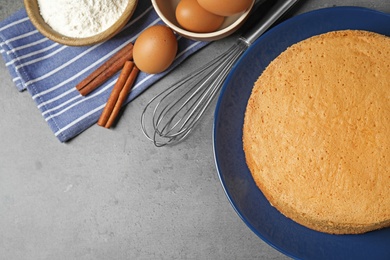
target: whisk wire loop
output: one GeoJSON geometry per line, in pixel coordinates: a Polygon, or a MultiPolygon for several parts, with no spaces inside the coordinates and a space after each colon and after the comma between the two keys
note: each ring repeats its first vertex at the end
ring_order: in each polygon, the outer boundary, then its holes
{"type": "Polygon", "coordinates": [[[168,88],[150,100],[143,111],[141,118],[142,131],[149,140],[153,141],[156,146],[162,146],[173,143],[177,143],[188,135],[207,109],[218,92],[232,67],[240,56],[248,47],[247,43],[239,39],[233,46],[213,60],[168,88]],[[150,109],[151,116],[151,126],[152,135],[148,133],[149,131],[146,126],[146,115],[150,109]]]}

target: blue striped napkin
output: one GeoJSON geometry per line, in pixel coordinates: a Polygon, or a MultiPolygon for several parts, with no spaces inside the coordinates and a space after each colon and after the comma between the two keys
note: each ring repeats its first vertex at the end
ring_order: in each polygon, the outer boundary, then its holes
{"type": "MultiPolygon", "coordinates": [[[[86,47],[69,47],[51,41],[38,32],[31,23],[24,9],[17,12],[0,23],[0,50],[15,84],[19,92],[27,89],[56,137],[62,142],[69,140],[82,132],[97,122],[119,73],[113,77],[100,87],[85,97],[80,95],[75,86],[116,52],[130,42],[134,42],[139,33],[151,25],[163,23],[158,17],[151,5],[150,1],[140,0],[133,17],[122,31],[112,39],[103,43],[86,47]]],[[[178,36],[179,47],[177,57],[173,65],[164,73],[152,75],[140,73],[126,102],[127,103],[134,99],[146,89],[178,65],[190,55],[208,43],[189,40],[178,36]]]]}

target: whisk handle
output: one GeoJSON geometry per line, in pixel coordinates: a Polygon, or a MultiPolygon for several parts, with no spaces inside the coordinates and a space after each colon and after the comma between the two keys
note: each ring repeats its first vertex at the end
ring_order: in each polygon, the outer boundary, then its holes
{"type": "Polygon", "coordinates": [[[267,13],[258,23],[255,27],[248,32],[242,35],[241,39],[246,42],[248,46],[250,45],[268,29],[285,13],[296,3],[300,0],[279,0],[267,13]]]}

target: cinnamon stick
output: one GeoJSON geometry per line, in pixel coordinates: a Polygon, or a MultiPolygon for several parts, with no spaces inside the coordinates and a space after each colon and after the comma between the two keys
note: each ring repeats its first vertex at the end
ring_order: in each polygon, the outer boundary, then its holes
{"type": "Polygon", "coordinates": [[[139,72],[139,70],[132,61],[126,61],[122,71],[111,93],[104,109],[98,121],[98,125],[106,128],[110,128],[114,122],[121,108],[127,97],[130,92],[136,78],[139,72]]]}
{"type": "Polygon", "coordinates": [[[78,84],[77,83],[76,88],[80,93],[81,95],[85,96],[91,92],[102,84],[121,69],[122,69],[125,62],[129,60],[132,60],[133,56],[133,44],[129,43],[120,50],[98,68],[78,84]]]}

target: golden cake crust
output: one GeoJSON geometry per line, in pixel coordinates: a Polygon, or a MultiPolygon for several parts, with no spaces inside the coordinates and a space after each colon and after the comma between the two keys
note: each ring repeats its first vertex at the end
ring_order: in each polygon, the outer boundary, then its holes
{"type": "Polygon", "coordinates": [[[344,30],[331,32],[309,38],[291,46],[270,63],[255,83],[246,109],[243,130],[243,145],[247,164],[257,185],[271,204],[286,216],[305,226],[318,231],[336,234],[356,234],[390,226],[390,59],[390,38],[376,33],[357,30],[344,30]]]}

